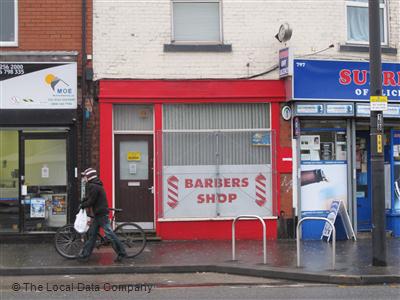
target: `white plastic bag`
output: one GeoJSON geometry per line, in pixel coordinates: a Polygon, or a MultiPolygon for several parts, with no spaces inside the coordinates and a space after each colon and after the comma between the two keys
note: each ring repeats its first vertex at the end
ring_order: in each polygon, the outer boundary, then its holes
{"type": "Polygon", "coordinates": [[[76,219],[74,223],[74,229],[79,233],[86,233],[89,228],[88,221],[88,217],[85,209],[80,209],[80,210],[76,216],[76,219]]]}

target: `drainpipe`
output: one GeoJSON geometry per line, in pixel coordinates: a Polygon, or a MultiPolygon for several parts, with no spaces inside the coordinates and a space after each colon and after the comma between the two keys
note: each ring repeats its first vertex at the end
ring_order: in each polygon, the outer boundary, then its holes
{"type": "Polygon", "coordinates": [[[87,61],[86,44],[86,15],[87,5],[86,0],[82,0],[82,31],[81,54],[81,86],[82,108],[81,106],[82,112],[82,117],[81,146],[81,166],[82,170],[87,167],[86,154],[86,115],[86,111],[85,106],[87,93],[86,78],[86,65],[87,61]]]}

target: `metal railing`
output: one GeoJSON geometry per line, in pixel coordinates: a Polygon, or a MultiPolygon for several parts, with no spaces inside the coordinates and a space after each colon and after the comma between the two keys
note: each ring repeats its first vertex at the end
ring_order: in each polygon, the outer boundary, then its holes
{"type": "Polygon", "coordinates": [[[297,256],[297,267],[300,267],[301,263],[300,262],[300,226],[302,222],[309,220],[320,220],[328,222],[329,224],[332,228],[332,248],[333,246],[332,255],[332,267],[333,271],[335,268],[336,240],[336,230],[334,226],[333,222],[326,218],[322,217],[305,217],[300,220],[297,225],[296,232],[296,236],[297,256]]]}
{"type": "Polygon", "coordinates": [[[241,216],[237,216],[233,221],[232,226],[232,260],[235,261],[236,254],[235,251],[235,224],[237,220],[245,218],[248,219],[259,219],[263,226],[263,260],[265,265],[266,263],[266,228],[265,221],[260,217],[256,215],[239,215],[241,216]]]}

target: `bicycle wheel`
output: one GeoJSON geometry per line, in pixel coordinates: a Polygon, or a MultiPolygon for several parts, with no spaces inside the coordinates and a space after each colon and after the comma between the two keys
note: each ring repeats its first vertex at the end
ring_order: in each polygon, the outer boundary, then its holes
{"type": "Polygon", "coordinates": [[[74,228],[74,225],[68,224],[58,229],[55,235],[54,243],[56,251],[62,256],[68,259],[72,259],[77,258],[84,244],[86,239],[86,235],[78,233],[74,228]]]}
{"type": "Polygon", "coordinates": [[[117,236],[124,245],[128,258],[132,258],[138,256],[144,249],[146,245],[146,238],[145,233],[142,228],[138,225],[134,223],[123,223],[118,225],[114,231],[117,236]]]}

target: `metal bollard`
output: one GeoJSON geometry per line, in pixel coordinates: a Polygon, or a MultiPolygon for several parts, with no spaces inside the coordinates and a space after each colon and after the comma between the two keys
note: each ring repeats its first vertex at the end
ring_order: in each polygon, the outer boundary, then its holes
{"type": "Polygon", "coordinates": [[[264,257],[263,258],[264,264],[266,264],[266,226],[264,221],[261,217],[254,215],[239,215],[241,216],[237,216],[233,221],[232,226],[232,260],[235,260],[235,225],[236,221],[242,218],[253,219],[259,219],[263,226],[263,253],[264,257]]]}
{"type": "Polygon", "coordinates": [[[336,234],[336,230],[333,223],[329,219],[321,217],[305,217],[300,220],[297,225],[296,232],[296,236],[297,256],[297,267],[300,267],[300,230],[300,226],[302,222],[309,220],[320,220],[328,222],[332,228],[332,245],[333,249],[332,254],[332,267],[333,271],[335,268],[335,264],[336,234]]]}

